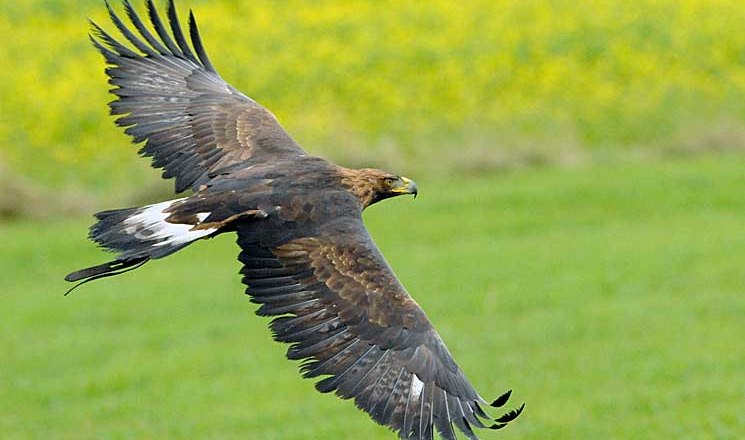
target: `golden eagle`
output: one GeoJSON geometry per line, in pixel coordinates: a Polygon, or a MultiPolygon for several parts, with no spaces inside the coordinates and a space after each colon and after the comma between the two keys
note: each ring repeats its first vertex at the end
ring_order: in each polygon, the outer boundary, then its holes
{"type": "Polygon", "coordinates": [[[152,166],[163,169],[163,178],[174,178],[176,193],[191,189],[193,195],[142,207],[99,212],[89,237],[105,249],[118,253],[116,260],[68,274],[65,280],[86,282],[132,270],[153,259],[166,257],[195,241],[227,232],[236,232],[244,283],[259,315],[275,317],[270,325],[275,340],[291,344],[286,357],[301,361],[302,376],[309,378],[324,376],[315,387],[353,401],[376,421],[406,439],[432,439],[436,429],[443,438],[454,439],[456,428],[470,438],[477,438],[471,427],[500,429],[519,415],[524,405],[493,420],[482,410],[482,403],[501,408],[510,397],[510,391],[488,404],[469,383],[420,306],[407,293],[372,240],[362,221],[363,209],[386,198],[417,193],[416,183],[405,177],[375,169],[349,169],[307,154],[282,128],[273,114],[225,82],[217,73],[204,50],[193,14],[189,14],[189,44],[172,1],[168,1],[166,26],[151,1],[147,0],[147,11],[154,35],[127,0],[123,1],[129,26],[106,4],[112,22],[131,45],[124,45],[93,22],[91,40],[108,64],[106,71],[116,99],[110,103],[111,112],[135,143],[145,143],[138,153],[152,158],[152,166]]]}

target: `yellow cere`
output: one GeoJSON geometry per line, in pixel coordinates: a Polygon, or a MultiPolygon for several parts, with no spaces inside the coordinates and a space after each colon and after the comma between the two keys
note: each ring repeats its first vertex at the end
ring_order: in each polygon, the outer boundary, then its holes
{"type": "Polygon", "coordinates": [[[397,193],[408,193],[409,189],[408,184],[412,182],[412,180],[408,178],[401,176],[400,179],[402,184],[395,187],[391,189],[392,192],[397,193]]]}

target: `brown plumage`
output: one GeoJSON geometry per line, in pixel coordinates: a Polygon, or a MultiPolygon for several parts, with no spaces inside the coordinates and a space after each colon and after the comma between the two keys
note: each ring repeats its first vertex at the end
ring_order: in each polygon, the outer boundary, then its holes
{"type": "MultiPolygon", "coordinates": [[[[205,52],[192,14],[189,18],[190,46],[180,26],[173,2],[167,4],[168,31],[150,0],[147,8],[154,35],[127,1],[123,3],[133,31],[107,5],[113,23],[133,48],[123,45],[94,23],[92,41],[110,66],[106,70],[117,99],[109,104],[117,122],[138,143],[144,142],[140,155],[153,157],[153,166],[164,169],[163,178],[175,178],[176,191],[193,190],[193,195],[140,208],[100,212],[89,236],[103,248],[118,253],[116,260],[71,273],[65,279],[83,283],[137,268],[150,260],[165,257],[197,240],[228,232],[236,232],[244,283],[259,315],[276,317],[269,324],[276,340],[291,344],[286,357],[300,361],[303,377],[322,377],[315,388],[352,400],[378,422],[407,439],[432,439],[436,429],[443,438],[454,439],[456,430],[476,439],[471,427],[499,429],[518,416],[523,407],[491,420],[481,407],[485,402],[468,382],[421,308],[402,286],[365,229],[361,215],[365,207],[389,197],[418,193],[412,180],[377,169],[348,169],[308,155],[282,128],[270,112],[226,83],[216,72],[205,52]]],[[[508,391],[490,405],[501,408],[509,397],[508,391]]]]}

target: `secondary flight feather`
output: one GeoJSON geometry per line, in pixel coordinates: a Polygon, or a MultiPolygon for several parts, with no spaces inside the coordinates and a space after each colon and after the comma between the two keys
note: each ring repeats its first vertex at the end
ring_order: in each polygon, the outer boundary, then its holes
{"type": "Polygon", "coordinates": [[[456,431],[476,440],[473,427],[499,429],[519,416],[524,406],[496,418],[489,417],[482,406],[501,407],[509,400],[509,391],[489,404],[473,389],[418,303],[407,293],[372,240],[361,219],[364,208],[387,198],[418,192],[416,184],[408,178],[377,169],[350,169],[307,154],[285,131],[272,113],[221,79],[207,56],[193,14],[189,15],[187,40],[172,0],[168,2],[164,21],[151,0],[146,1],[148,26],[128,1],[122,2],[128,23],[106,3],[110,18],[126,42],[119,41],[93,22],[92,42],[108,63],[106,71],[116,99],[110,103],[111,113],[119,116],[116,123],[141,146],[138,154],[152,158],[152,166],[163,169],[163,178],[174,178],[176,193],[191,189],[193,195],[142,207],[99,212],[89,237],[105,249],[117,253],[115,260],[73,272],[65,280],[83,283],[135,269],[151,260],[165,257],[196,241],[227,232],[236,233],[244,284],[260,315],[274,317],[270,325],[275,340],[290,344],[286,357],[301,361],[302,376],[322,379],[315,384],[319,392],[332,392],[344,399],[351,399],[376,422],[386,426],[405,439],[432,439],[436,430],[445,439],[456,439],[456,431]]]}

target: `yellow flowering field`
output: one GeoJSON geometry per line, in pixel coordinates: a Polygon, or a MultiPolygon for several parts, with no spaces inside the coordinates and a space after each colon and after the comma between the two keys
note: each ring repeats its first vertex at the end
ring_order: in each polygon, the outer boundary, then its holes
{"type": "MultiPolygon", "coordinates": [[[[745,119],[745,10],[737,0],[665,0],[619,1],[515,0],[299,2],[181,0],[180,10],[195,9],[209,54],[224,78],[275,112],[288,130],[313,153],[327,155],[353,165],[362,162],[402,168],[497,167],[513,156],[537,154],[536,160],[562,160],[561,155],[663,149],[676,143],[695,148],[697,142],[724,149],[740,147],[745,119]]],[[[46,185],[109,189],[134,177],[151,179],[153,175],[106,114],[108,97],[102,61],[88,42],[86,16],[112,29],[99,0],[30,0],[2,5],[0,59],[0,159],[20,174],[46,185]]]]}

